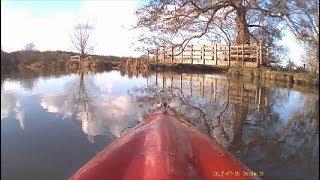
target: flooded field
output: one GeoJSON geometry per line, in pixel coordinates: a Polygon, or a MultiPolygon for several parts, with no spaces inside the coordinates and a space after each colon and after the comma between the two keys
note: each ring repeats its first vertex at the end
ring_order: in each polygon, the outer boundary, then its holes
{"type": "Polygon", "coordinates": [[[264,81],[235,79],[231,79],[222,74],[199,74],[193,73],[155,72],[140,76],[127,72],[110,71],[106,72],[39,77],[26,79],[16,78],[8,78],[1,81],[1,179],[66,179],[93,157],[106,146],[142,121],[143,117],[165,101],[191,124],[201,131],[205,133],[236,156],[245,164],[254,171],[260,171],[264,173],[263,179],[318,179],[319,149],[319,105],[318,88],[289,88],[264,81]]]}

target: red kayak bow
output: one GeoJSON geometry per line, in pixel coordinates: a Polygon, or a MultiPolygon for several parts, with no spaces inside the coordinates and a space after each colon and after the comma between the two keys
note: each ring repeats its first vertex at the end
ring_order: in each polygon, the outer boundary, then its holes
{"type": "Polygon", "coordinates": [[[155,111],[150,115],[145,118],[143,122],[125,135],[121,137],[111,144],[86,164],[69,179],[76,180],[101,180],[108,179],[115,180],[119,179],[138,180],[164,180],[171,179],[178,180],[215,179],[258,179],[257,177],[248,175],[250,171],[248,168],[211,139],[186,123],[180,120],[173,111],[166,109],[160,109],[155,111]]]}

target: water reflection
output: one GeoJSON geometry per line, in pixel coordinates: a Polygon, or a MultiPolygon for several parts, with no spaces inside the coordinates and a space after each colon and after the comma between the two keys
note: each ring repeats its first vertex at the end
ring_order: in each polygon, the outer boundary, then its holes
{"type": "Polygon", "coordinates": [[[13,92],[5,92],[2,97],[1,100],[1,119],[3,119],[7,118],[11,115],[15,117],[15,118],[19,123],[20,126],[22,130],[25,128],[24,112],[24,108],[22,107],[21,107],[19,98],[17,94],[13,92]]]}
{"type": "Polygon", "coordinates": [[[135,89],[131,91],[132,95],[148,113],[148,109],[152,109],[153,105],[165,101],[169,102],[169,105],[187,119],[190,123],[210,136],[233,153],[253,169],[259,171],[263,170],[266,174],[265,179],[281,179],[291,177],[302,179],[311,179],[318,178],[319,149],[318,140],[318,123],[319,121],[318,110],[319,99],[317,94],[303,93],[288,89],[270,87],[262,82],[246,81],[242,81],[238,79],[229,79],[223,76],[186,74],[188,73],[177,74],[172,73],[156,73],[151,81],[155,85],[135,89]]]}
{"type": "Polygon", "coordinates": [[[132,78],[129,84],[127,77],[121,76],[119,72],[115,71],[96,74],[73,74],[57,77],[45,77],[31,78],[27,81],[32,82],[33,86],[25,86],[24,79],[4,79],[2,83],[1,96],[1,160],[2,179],[66,179],[106,146],[131,128],[135,126],[140,118],[138,108],[132,98],[127,94],[127,90],[135,86],[144,85],[145,79],[141,78],[132,78]]]}
{"type": "Polygon", "coordinates": [[[87,135],[89,141],[94,143],[94,137],[100,135],[109,135],[109,131],[116,137],[120,136],[124,129],[128,127],[133,127],[137,124],[137,120],[139,119],[136,107],[130,96],[125,94],[113,97],[112,89],[107,85],[107,89],[102,89],[95,84],[95,80],[93,75],[81,73],[78,77],[70,81],[65,84],[66,93],[53,93],[41,97],[41,106],[49,112],[60,114],[64,119],[72,116],[80,122],[82,127],[83,132],[87,135]]]}
{"type": "Polygon", "coordinates": [[[171,72],[154,73],[143,71],[139,72],[128,70],[112,71],[94,74],[90,73],[70,74],[57,77],[42,77],[23,79],[7,79],[2,81],[1,98],[1,132],[3,143],[1,154],[4,159],[1,166],[5,171],[5,179],[12,179],[41,177],[52,179],[64,179],[69,176],[103,148],[125,132],[140,122],[142,117],[147,114],[162,102],[165,101],[191,124],[211,137],[238,157],[252,169],[265,172],[265,179],[312,179],[318,177],[319,149],[318,139],[319,131],[319,105],[318,90],[288,89],[264,81],[232,79],[220,74],[177,73],[171,72]],[[53,159],[49,161],[59,161],[55,164],[46,163],[40,154],[53,159]]]}

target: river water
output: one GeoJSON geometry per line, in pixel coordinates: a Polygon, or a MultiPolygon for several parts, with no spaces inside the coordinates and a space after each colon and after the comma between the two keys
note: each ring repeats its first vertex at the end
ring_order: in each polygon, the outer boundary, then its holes
{"type": "Polygon", "coordinates": [[[319,104],[318,89],[310,87],[289,87],[265,81],[235,79],[231,79],[222,74],[208,74],[161,72],[144,75],[136,75],[121,73],[116,70],[96,73],[80,74],[70,74],[58,76],[40,76],[32,78],[5,78],[1,82],[1,179],[66,179],[70,176],[106,146],[142,121],[143,117],[165,101],[191,124],[201,131],[205,133],[237,157],[252,170],[264,173],[263,179],[318,179],[319,155],[319,104]]]}

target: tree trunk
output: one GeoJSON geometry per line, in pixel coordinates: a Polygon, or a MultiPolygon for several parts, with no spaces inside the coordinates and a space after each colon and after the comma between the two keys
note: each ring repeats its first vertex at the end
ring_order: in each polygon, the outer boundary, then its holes
{"type": "Polygon", "coordinates": [[[81,50],[81,59],[84,59],[85,58],[85,54],[84,50],[81,50]]]}
{"type": "Polygon", "coordinates": [[[237,30],[236,44],[249,44],[250,42],[250,38],[249,31],[247,26],[246,17],[246,11],[241,7],[240,6],[236,12],[237,16],[235,20],[236,24],[237,30]]]}
{"type": "Polygon", "coordinates": [[[235,104],[234,106],[235,114],[235,118],[234,116],[235,122],[233,128],[233,139],[230,145],[229,150],[233,152],[236,152],[242,145],[243,147],[243,133],[245,125],[245,121],[247,117],[248,113],[248,108],[240,105],[239,104],[235,104]]]}

